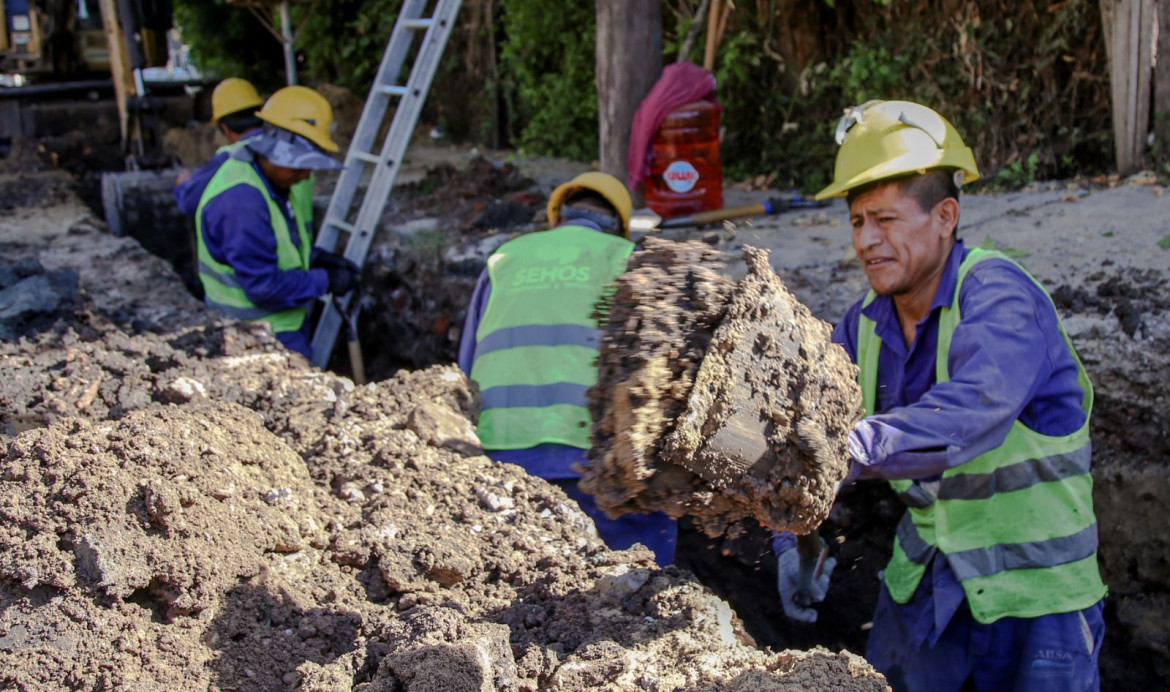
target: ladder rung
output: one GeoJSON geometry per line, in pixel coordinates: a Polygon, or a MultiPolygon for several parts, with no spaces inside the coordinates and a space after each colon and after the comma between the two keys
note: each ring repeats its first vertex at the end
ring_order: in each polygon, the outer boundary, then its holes
{"type": "Polygon", "coordinates": [[[324,226],[332,226],[351,234],[355,234],[357,231],[356,227],[352,224],[332,218],[326,218],[324,222],[324,226]]]}
{"type": "Polygon", "coordinates": [[[424,19],[408,19],[403,21],[403,26],[408,29],[417,30],[425,30],[430,28],[434,24],[434,20],[430,18],[426,18],[424,19]]]}
{"type": "Polygon", "coordinates": [[[349,157],[356,159],[372,164],[377,164],[380,162],[380,158],[376,155],[368,152],[351,150],[349,153],[349,157]]]}
{"type": "Polygon", "coordinates": [[[378,90],[386,94],[394,96],[405,96],[408,92],[408,88],[404,86],[378,86],[378,90]]]}

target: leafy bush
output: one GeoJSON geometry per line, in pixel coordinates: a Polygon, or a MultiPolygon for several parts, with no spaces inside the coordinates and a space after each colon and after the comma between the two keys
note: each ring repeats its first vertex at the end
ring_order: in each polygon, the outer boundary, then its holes
{"type": "Polygon", "coordinates": [[[190,46],[192,57],[202,71],[213,77],[242,77],[251,81],[263,92],[274,90],[285,83],[283,50],[277,39],[244,8],[226,5],[225,0],[174,0],[174,20],[185,43],[190,46]]]}
{"type": "MultiPolygon", "coordinates": [[[[300,5],[295,25],[299,22],[306,12],[312,12],[297,40],[298,51],[303,57],[304,70],[309,81],[336,84],[364,96],[369,90],[374,80],[396,19],[401,0],[319,0],[311,10],[300,5]]],[[[404,81],[408,73],[401,76],[404,81]]]]}
{"type": "Polygon", "coordinates": [[[595,12],[594,3],[586,0],[561,0],[551,12],[548,0],[503,0],[503,29],[507,39],[502,45],[500,57],[504,91],[510,105],[514,131],[519,132],[519,145],[530,153],[560,156],[587,161],[598,156],[598,104],[594,78],[595,12]]]}
{"type": "MultiPolygon", "coordinates": [[[[1098,1],[1068,0],[1053,4],[1026,0],[1009,3],[918,2],[910,0],[761,0],[740,4],[731,14],[717,62],[718,96],[725,109],[722,153],[727,177],[776,173],[777,186],[814,190],[828,181],[836,149],[832,129],[843,108],[875,98],[905,98],[933,106],[951,120],[974,150],[985,180],[1004,185],[1106,170],[1113,164],[1109,88],[1098,1]]],[[[500,142],[535,153],[591,160],[598,152],[597,96],[594,83],[595,8],[586,0],[538,0],[498,0],[493,4],[465,8],[460,22],[476,22],[471,30],[456,28],[423,118],[458,124],[449,130],[458,136],[486,138],[488,131],[503,135],[500,142]],[[464,46],[495,51],[491,69],[470,64],[464,46]]],[[[318,0],[298,44],[306,83],[338,83],[364,96],[373,78],[401,0],[318,0]]],[[[224,6],[224,0],[176,0],[176,18],[202,67],[245,76],[269,88],[284,80],[280,46],[242,9],[224,6]]],[[[664,44],[668,62],[675,59],[701,0],[677,0],[664,4],[664,44]]],[[[1160,119],[1154,154],[1159,164],[1169,162],[1165,118],[1160,119]]],[[[700,33],[689,58],[701,61],[704,38],[700,33]]],[[[307,10],[297,4],[296,19],[307,10]]]]}

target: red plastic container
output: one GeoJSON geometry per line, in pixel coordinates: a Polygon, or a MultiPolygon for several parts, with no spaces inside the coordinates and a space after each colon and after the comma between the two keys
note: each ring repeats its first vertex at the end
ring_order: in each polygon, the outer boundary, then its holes
{"type": "Polygon", "coordinates": [[[720,109],[710,101],[697,101],[677,108],[666,117],[653,138],[649,176],[646,180],[646,205],[661,216],[668,218],[723,208],[722,172],[719,142],[720,109]]]}

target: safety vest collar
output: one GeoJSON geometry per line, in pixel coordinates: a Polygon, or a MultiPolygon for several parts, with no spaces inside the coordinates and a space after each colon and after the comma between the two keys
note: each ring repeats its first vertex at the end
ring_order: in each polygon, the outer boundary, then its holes
{"type": "MultiPolygon", "coordinates": [[[[865,298],[860,313],[875,324],[875,331],[887,346],[899,355],[905,357],[906,351],[905,341],[902,335],[902,330],[892,296],[879,296],[870,289],[865,298]]],[[[930,308],[924,320],[930,319],[937,311],[950,307],[957,293],[960,269],[968,253],[963,241],[958,240],[952,248],[942,274],[938,288],[932,300],[930,308]]]]}

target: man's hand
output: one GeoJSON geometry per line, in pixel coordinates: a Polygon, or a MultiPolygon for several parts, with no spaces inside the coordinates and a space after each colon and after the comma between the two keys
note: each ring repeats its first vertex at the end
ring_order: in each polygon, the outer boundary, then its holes
{"type": "Polygon", "coordinates": [[[817,560],[816,556],[802,557],[796,548],[790,548],[779,555],[777,561],[778,580],[777,585],[784,611],[788,618],[797,622],[814,623],[817,619],[817,613],[810,605],[823,601],[829,587],[831,574],[836,565],[836,558],[827,558],[823,564],[819,577],[814,578],[817,560]]]}
{"type": "Polygon", "coordinates": [[[356,274],[360,274],[360,268],[352,261],[339,254],[322,250],[315,250],[312,258],[311,267],[328,270],[331,268],[344,268],[349,270],[356,274]]]}
{"type": "Polygon", "coordinates": [[[353,268],[342,266],[328,266],[320,268],[325,270],[327,274],[329,283],[328,290],[334,297],[339,297],[349,293],[357,287],[358,272],[353,268]]]}

